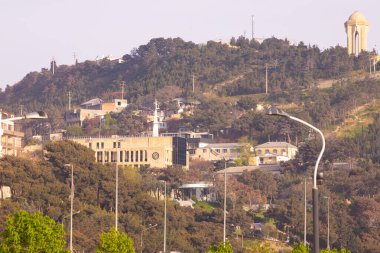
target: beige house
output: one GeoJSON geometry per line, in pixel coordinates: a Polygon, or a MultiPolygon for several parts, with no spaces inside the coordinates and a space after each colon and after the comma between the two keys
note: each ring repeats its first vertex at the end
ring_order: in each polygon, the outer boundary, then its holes
{"type": "Polygon", "coordinates": [[[65,120],[67,125],[73,125],[78,124],[82,126],[83,121],[90,119],[99,118],[99,122],[107,113],[113,112],[117,113],[122,111],[128,104],[126,99],[121,99],[103,100],[96,98],[81,104],[82,108],[69,110],[65,112],[65,120]]]}
{"type": "Polygon", "coordinates": [[[298,152],[298,148],[295,146],[286,142],[268,142],[254,147],[254,151],[258,160],[259,164],[278,164],[282,161],[287,161],[294,158],[297,152],[298,152]]]}
{"type": "Polygon", "coordinates": [[[188,157],[188,153],[186,149],[186,139],[178,137],[154,137],[148,136],[136,137],[112,136],[112,137],[90,138],[92,137],[78,138],[70,138],[70,140],[90,148],[95,151],[95,161],[103,164],[110,163],[117,163],[121,165],[137,167],[146,166],[153,168],[167,168],[167,166],[178,165],[182,166],[186,170],[189,164],[188,157]]]}
{"type": "Polygon", "coordinates": [[[1,137],[2,151],[2,155],[8,155],[17,156],[21,153],[22,149],[22,140],[24,136],[24,132],[16,131],[15,127],[15,123],[12,121],[6,121],[7,118],[13,118],[14,116],[13,114],[9,114],[4,112],[1,112],[0,113],[2,113],[2,121],[0,121],[2,134],[1,137]]]}

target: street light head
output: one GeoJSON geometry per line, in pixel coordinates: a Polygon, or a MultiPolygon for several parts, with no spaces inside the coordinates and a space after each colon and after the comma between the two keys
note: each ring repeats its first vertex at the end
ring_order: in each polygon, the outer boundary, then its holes
{"type": "Polygon", "coordinates": [[[36,112],[32,112],[25,115],[25,118],[28,119],[46,119],[48,118],[47,114],[43,111],[38,111],[36,112]]]}
{"type": "Polygon", "coordinates": [[[274,115],[286,117],[290,117],[289,116],[287,113],[273,105],[269,107],[267,113],[269,115],[274,115]]]}

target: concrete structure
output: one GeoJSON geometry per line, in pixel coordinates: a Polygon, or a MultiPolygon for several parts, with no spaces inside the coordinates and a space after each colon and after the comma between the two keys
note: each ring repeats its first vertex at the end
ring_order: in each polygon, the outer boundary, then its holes
{"type": "Polygon", "coordinates": [[[95,151],[95,157],[96,161],[103,164],[108,163],[117,163],[121,165],[137,167],[146,166],[153,168],[167,168],[167,166],[178,165],[182,166],[186,170],[189,164],[188,159],[188,153],[186,150],[186,141],[184,138],[174,137],[159,137],[143,136],[139,137],[113,136],[112,137],[90,138],[92,137],[76,138],[70,138],[70,140],[90,148],[95,151]]]}
{"type": "Polygon", "coordinates": [[[78,124],[82,126],[83,121],[96,118],[99,118],[99,123],[103,117],[107,114],[111,112],[117,113],[122,111],[128,104],[126,99],[118,99],[104,100],[97,98],[95,98],[81,104],[81,108],[77,109],[69,110],[65,112],[65,120],[67,125],[71,125],[78,124]]]}
{"type": "Polygon", "coordinates": [[[224,173],[226,173],[228,175],[240,175],[244,173],[245,172],[250,172],[255,170],[259,170],[267,172],[276,173],[280,173],[281,171],[281,167],[278,165],[262,165],[258,166],[243,166],[229,167],[226,169],[220,170],[216,172],[216,175],[222,178],[224,177],[224,173]]]}
{"type": "Polygon", "coordinates": [[[24,136],[24,132],[16,131],[15,128],[15,123],[12,121],[7,121],[6,119],[15,117],[13,116],[15,115],[2,112],[0,112],[1,114],[0,120],[1,128],[0,126],[0,131],[2,131],[1,138],[2,150],[0,150],[1,154],[4,155],[10,155],[17,156],[21,153],[22,149],[22,140],[24,136]]]}
{"type": "Polygon", "coordinates": [[[257,155],[255,156],[259,158],[259,164],[278,164],[282,161],[287,161],[294,158],[297,152],[298,152],[298,148],[295,146],[286,142],[268,142],[254,147],[255,154],[257,155]]]}
{"type": "Polygon", "coordinates": [[[366,18],[359,11],[355,11],[344,24],[347,35],[347,46],[348,54],[352,55],[352,54],[357,56],[359,53],[363,51],[367,51],[367,36],[369,25],[370,25],[366,18]]]}
{"type": "Polygon", "coordinates": [[[241,157],[242,151],[245,147],[246,148],[252,153],[253,149],[248,143],[211,143],[206,145],[205,145],[195,149],[194,154],[191,154],[191,158],[196,159],[200,159],[210,161],[214,161],[226,159],[227,160],[233,160],[241,157]]]}
{"type": "Polygon", "coordinates": [[[216,193],[211,191],[211,188],[213,188],[213,184],[210,182],[197,182],[199,183],[194,183],[184,184],[179,187],[179,189],[181,193],[181,198],[184,200],[205,201],[215,202],[216,200],[216,193]]]}

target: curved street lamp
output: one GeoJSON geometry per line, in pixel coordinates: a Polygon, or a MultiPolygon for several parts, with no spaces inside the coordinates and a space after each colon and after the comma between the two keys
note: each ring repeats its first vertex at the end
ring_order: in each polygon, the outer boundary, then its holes
{"type": "Polygon", "coordinates": [[[325,149],[325,138],[323,134],[319,129],[312,125],[296,117],[290,115],[283,110],[279,109],[275,106],[271,106],[268,110],[268,115],[275,115],[285,117],[291,119],[307,126],[311,128],[320,134],[322,141],[322,147],[319,155],[316,162],[314,171],[313,182],[312,197],[313,195],[313,225],[314,253],[319,253],[319,226],[318,221],[319,223],[318,202],[318,189],[317,185],[318,169],[319,163],[321,159],[325,149]]]}

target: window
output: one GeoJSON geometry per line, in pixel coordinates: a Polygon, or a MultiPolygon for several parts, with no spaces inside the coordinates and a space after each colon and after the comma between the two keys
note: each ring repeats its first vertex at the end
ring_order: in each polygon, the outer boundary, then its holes
{"type": "Polygon", "coordinates": [[[223,153],[227,153],[229,151],[227,149],[223,149],[223,153]]]}
{"type": "Polygon", "coordinates": [[[122,162],[123,162],[123,153],[125,152],[121,151],[120,150],[120,154],[119,161],[122,162]]]}
{"type": "Polygon", "coordinates": [[[262,153],[261,149],[260,151],[259,149],[257,152],[258,155],[261,155],[262,153]]]}
{"type": "Polygon", "coordinates": [[[109,152],[105,152],[105,160],[104,158],[105,162],[109,162],[109,152]]]}
{"type": "Polygon", "coordinates": [[[118,142],[118,148],[121,148],[121,142],[118,142]]]}
{"type": "Polygon", "coordinates": [[[119,106],[121,106],[121,101],[118,101],[117,104],[119,106]]]}
{"type": "Polygon", "coordinates": [[[116,142],[113,142],[113,148],[116,148],[116,142]]]}
{"type": "Polygon", "coordinates": [[[277,154],[277,149],[274,149],[273,152],[275,154],[277,154]]]}
{"type": "Polygon", "coordinates": [[[207,151],[207,149],[203,149],[203,153],[206,153],[207,151]]]}
{"type": "Polygon", "coordinates": [[[135,154],[136,158],[135,156],[136,160],[134,161],[138,162],[138,151],[135,151],[135,154]]]}
{"type": "Polygon", "coordinates": [[[267,148],[265,151],[266,154],[269,154],[269,150],[267,148]]]}
{"type": "Polygon", "coordinates": [[[101,142],[101,147],[103,150],[104,146],[104,142],[101,142]]]}
{"type": "Polygon", "coordinates": [[[215,151],[219,153],[220,153],[220,149],[216,149],[215,151]]]}
{"type": "Polygon", "coordinates": [[[129,162],[129,151],[126,151],[125,158],[125,162],[129,162]]]}
{"type": "Polygon", "coordinates": [[[89,148],[92,149],[92,143],[89,143],[89,148]]]}
{"type": "Polygon", "coordinates": [[[135,152],[131,151],[131,162],[135,161],[134,160],[134,153],[135,152]]]}
{"type": "Polygon", "coordinates": [[[143,161],[143,150],[140,150],[140,161],[143,161]]]}
{"type": "Polygon", "coordinates": [[[99,152],[98,150],[97,155],[97,162],[103,162],[103,156],[102,152],[99,152]]]}
{"type": "Polygon", "coordinates": [[[147,151],[145,149],[145,162],[147,162],[147,151]]]}
{"type": "Polygon", "coordinates": [[[99,149],[100,147],[99,142],[96,143],[96,148],[99,149]]]}

